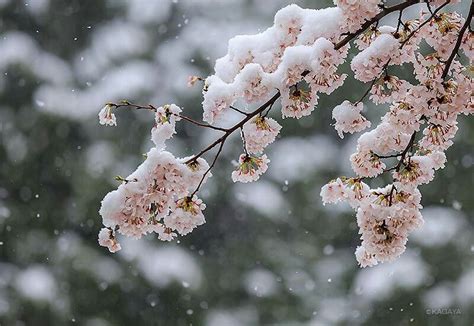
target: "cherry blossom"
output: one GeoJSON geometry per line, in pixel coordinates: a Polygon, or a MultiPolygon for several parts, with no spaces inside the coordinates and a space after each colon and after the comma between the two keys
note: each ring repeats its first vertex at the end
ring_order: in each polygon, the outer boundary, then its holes
{"type": "Polygon", "coordinates": [[[245,138],[246,144],[246,150],[251,154],[261,154],[266,147],[270,144],[274,142],[281,129],[281,125],[279,125],[277,121],[271,118],[259,116],[257,116],[251,120],[244,125],[242,130],[245,138]]]}
{"type": "Polygon", "coordinates": [[[112,105],[106,104],[100,111],[98,115],[99,117],[99,123],[102,125],[111,126],[115,126],[117,125],[116,121],[116,117],[114,113],[112,113],[113,107],[112,105]]]}
{"type": "Polygon", "coordinates": [[[343,103],[337,106],[333,109],[332,116],[336,121],[335,128],[341,138],[344,138],[343,133],[350,133],[359,132],[369,127],[370,127],[371,123],[364,117],[360,113],[364,107],[362,101],[355,105],[348,101],[344,101],[343,103]]]}
{"type": "Polygon", "coordinates": [[[160,107],[156,110],[155,119],[155,125],[151,131],[151,139],[155,145],[159,148],[163,148],[166,140],[171,138],[176,132],[175,128],[176,122],[181,119],[179,115],[182,111],[179,107],[173,104],[160,107]]]}
{"type": "Polygon", "coordinates": [[[98,238],[99,245],[103,246],[108,248],[111,253],[114,253],[120,250],[121,250],[121,246],[115,238],[111,229],[107,228],[102,228],[99,233],[98,238]]]}
{"type": "Polygon", "coordinates": [[[311,92],[311,90],[298,89],[294,88],[295,89],[288,89],[282,90],[282,114],[283,118],[290,117],[298,119],[311,114],[314,109],[318,99],[317,95],[311,92]]]}
{"type": "Polygon", "coordinates": [[[189,233],[195,228],[205,223],[205,219],[202,212],[205,208],[205,204],[203,204],[202,200],[197,198],[196,196],[191,197],[187,197],[179,199],[175,204],[175,208],[173,212],[169,215],[164,218],[166,226],[182,235],[185,235],[189,233]]]}
{"type": "Polygon", "coordinates": [[[363,0],[359,1],[349,0],[334,0],[334,3],[343,11],[344,27],[350,32],[357,31],[365,20],[371,18],[380,12],[381,9],[379,5],[383,2],[379,0],[363,0]]]}
{"type": "Polygon", "coordinates": [[[253,156],[246,154],[241,154],[239,158],[238,166],[236,170],[232,172],[232,180],[235,182],[240,182],[244,183],[251,182],[258,180],[261,175],[267,171],[268,165],[270,161],[265,154],[260,157],[253,156]]]}
{"type": "Polygon", "coordinates": [[[354,73],[355,78],[363,82],[367,82],[379,77],[384,68],[389,62],[394,54],[396,53],[399,46],[399,42],[396,38],[389,34],[382,34],[376,38],[369,46],[354,57],[351,62],[351,67],[354,73]]]}

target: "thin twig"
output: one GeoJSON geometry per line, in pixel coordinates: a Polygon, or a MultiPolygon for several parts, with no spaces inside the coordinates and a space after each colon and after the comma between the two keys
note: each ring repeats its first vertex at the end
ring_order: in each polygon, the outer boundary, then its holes
{"type": "Polygon", "coordinates": [[[341,48],[347,44],[353,39],[358,36],[373,24],[377,22],[384,17],[389,14],[396,11],[403,10],[419,2],[419,0],[409,0],[390,7],[386,7],[379,13],[371,19],[367,21],[362,25],[360,29],[353,33],[349,33],[348,35],[335,45],[335,51],[341,48]]]}
{"type": "MultiPolygon", "coordinates": [[[[389,169],[384,171],[384,172],[388,172],[389,171],[394,170],[398,173],[408,153],[413,147],[417,132],[415,131],[414,131],[406,147],[403,151],[399,156],[401,156],[399,161],[397,165],[389,169]]],[[[395,185],[393,183],[389,195],[389,206],[391,206],[393,201],[393,194],[396,189],[395,185]]]]}
{"type": "Polygon", "coordinates": [[[220,155],[222,151],[224,143],[225,143],[225,138],[221,143],[217,152],[211,164],[207,170],[206,170],[201,179],[198,185],[191,195],[189,196],[192,197],[199,191],[199,190],[208,173],[209,173],[216,163],[218,158],[220,155]]]}
{"type": "Polygon", "coordinates": [[[198,126],[204,127],[220,131],[225,132],[227,132],[227,129],[225,128],[218,127],[211,125],[199,122],[188,117],[180,114],[174,114],[173,112],[173,116],[174,115],[181,118],[186,121],[190,122],[198,126]]]}
{"type": "Polygon", "coordinates": [[[395,33],[398,34],[400,27],[403,23],[402,22],[403,9],[402,8],[399,12],[398,21],[396,31],[395,33]]]}
{"type": "Polygon", "coordinates": [[[250,113],[248,113],[235,107],[231,105],[230,108],[235,111],[241,114],[248,116],[250,113]]]}
{"type": "MultiPolygon", "coordinates": [[[[107,104],[112,106],[115,108],[122,108],[127,107],[132,108],[138,110],[142,109],[156,112],[158,110],[154,106],[150,104],[145,106],[146,105],[140,105],[128,102],[128,101],[124,102],[123,104],[107,103],[107,104]]],[[[194,124],[198,126],[220,131],[222,132],[226,132],[228,130],[225,128],[217,127],[215,126],[199,122],[182,114],[170,113],[171,114],[184,120],[194,124]]]]}
{"type": "Polygon", "coordinates": [[[240,127],[241,133],[241,137],[243,141],[243,147],[244,153],[248,156],[247,146],[246,145],[246,140],[244,132],[243,127],[240,127]]]}
{"type": "Polygon", "coordinates": [[[226,140],[228,136],[229,136],[235,131],[244,125],[248,121],[274,103],[280,96],[280,92],[277,92],[273,97],[263,104],[258,108],[249,114],[243,119],[239,122],[227,130],[225,134],[216,140],[184,163],[189,163],[196,160],[196,159],[204,154],[216,146],[220,143],[226,140]]]}
{"type": "Polygon", "coordinates": [[[107,103],[107,105],[109,105],[115,108],[123,108],[127,107],[139,110],[143,109],[144,110],[148,110],[156,112],[157,110],[154,106],[150,105],[146,105],[148,106],[134,104],[127,101],[124,101],[124,102],[120,104],[112,103],[107,103]]]}
{"type": "Polygon", "coordinates": [[[381,77],[380,75],[381,75],[385,72],[386,76],[387,75],[387,71],[386,73],[389,64],[391,61],[391,57],[384,65],[378,77],[374,79],[371,83],[369,87],[366,91],[362,96],[354,105],[356,105],[363,101],[364,98],[368,95],[375,84],[381,77]]]}
{"type": "Polygon", "coordinates": [[[448,0],[446,2],[441,5],[433,12],[432,13],[430,17],[422,23],[414,30],[411,32],[403,42],[401,42],[400,49],[419,31],[422,27],[428,23],[434,18],[435,18],[437,13],[444,7],[451,2],[448,0]]]}

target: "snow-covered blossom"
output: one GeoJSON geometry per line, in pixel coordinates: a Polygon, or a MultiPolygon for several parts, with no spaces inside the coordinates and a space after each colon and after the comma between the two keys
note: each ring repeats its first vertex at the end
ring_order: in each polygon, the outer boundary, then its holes
{"type": "Polygon", "coordinates": [[[365,49],[354,57],[351,63],[351,67],[354,73],[355,78],[361,81],[366,82],[370,81],[379,77],[384,67],[397,52],[399,42],[396,38],[389,34],[381,34],[365,49]]]}
{"type": "Polygon", "coordinates": [[[108,248],[111,253],[114,253],[122,249],[120,245],[113,234],[112,230],[108,228],[102,228],[99,233],[98,238],[99,245],[103,246],[108,248]]]}
{"type": "Polygon", "coordinates": [[[368,254],[378,261],[384,262],[393,260],[402,254],[405,250],[405,246],[409,236],[403,227],[403,220],[391,215],[392,209],[376,204],[370,204],[359,208],[357,212],[357,222],[360,229],[359,233],[361,234],[362,246],[368,254]]]}
{"type": "Polygon", "coordinates": [[[391,124],[383,120],[376,128],[362,134],[359,138],[357,144],[357,150],[367,152],[371,151],[377,154],[382,155],[394,152],[395,151],[402,151],[408,143],[410,138],[410,134],[404,133],[398,129],[394,128],[391,124]]]}
{"type": "Polygon", "coordinates": [[[164,142],[169,139],[177,132],[175,131],[176,121],[178,121],[182,118],[178,115],[183,111],[177,105],[173,104],[159,107],[156,111],[155,118],[155,125],[151,131],[151,139],[157,148],[165,148],[164,142]]]}
{"type": "Polygon", "coordinates": [[[436,170],[441,169],[445,167],[446,159],[447,161],[446,155],[444,152],[440,151],[433,151],[425,155],[431,160],[432,168],[436,170]]]}
{"type": "Polygon", "coordinates": [[[102,202],[100,212],[105,226],[123,235],[135,238],[139,238],[148,233],[157,233],[161,240],[169,241],[177,235],[171,231],[176,231],[181,234],[189,232],[191,226],[195,227],[204,223],[204,218],[200,212],[204,209],[205,205],[195,197],[189,198],[190,191],[194,191],[200,181],[205,182],[207,178],[203,178],[204,172],[209,166],[205,160],[198,158],[187,163],[183,160],[177,159],[171,154],[154,147],[147,154],[146,160],[115,190],[106,195],[102,202]],[[191,222],[185,223],[189,214],[194,216],[191,222]]]}
{"type": "Polygon", "coordinates": [[[204,184],[208,178],[212,176],[212,174],[209,170],[209,165],[207,161],[201,157],[195,158],[191,157],[187,157],[182,159],[178,159],[178,162],[183,163],[187,166],[187,176],[186,178],[188,187],[188,191],[191,192],[195,190],[198,186],[202,179],[204,184]]]}
{"type": "Polygon", "coordinates": [[[334,0],[334,3],[342,10],[343,14],[343,18],[345,30],[350,32],[354,32],[359,29],[362,24],[367,20],[379,13],[381,9],[380,4],[383,2],[379,0],[361,0],[357,1],[351,0],[334,0]]]}
{"type": "Polygon", "coordinates": [[[341,179],[337,178],[336,180],[329,183],[323,186],[320,193],[324,205],[327,203],[336,203],[344,199],[345,195],[345,186],[341,179]]]}
{"type": "Polygon", "coordinates": [[[359,176],[364,177],[374,177],[382,173],[387,166],[382,162],[378,156],[371,151],[362,150],[355,153],[350,156],[350,160],[353,171],[359,176]]]}
{"type": "Polygon", "coordinates": [[[258,180],[261,175],[267,171],[268,165],[270,161],[265,154],[259,157],[253,156],[246,154],[241,154],[239,158],[238,165],[236,170],[232,172],[232,180],[235,182],[240,182],[244,183],[251,182],[258,180]]]}
{"type": "Polygon", "coordinates": [[[423,184],[429,183],[433,179],[434,175],[434,166],[432,161],[430,157],[426,156],[412,156],[402,165],[399,171],[395,171],[393,174],[394,179],[398,181],[405,187],[414,187],[423,184]]]}
{"type": "Polygon", "coordinates": [[[390,106],[390,110],[387,114],[383,116],[382,121],[393,127],[400,132],[405,134],[409,134],[420,129],[421,122],[420,119],[422,115],[421,113],[420,106],[414,106],[409,103],[404,101],[399,101],[401,102],[396,102],[390,106]]]}
{"type": "Polygon", "coordinates": [[[320,195],[322,199],[324,205],[327,203],[337,203],[341,201],[348,201],[350,205],[354,208],[359,207],[370,195],[370,189],[366,183],[362,182],[362,178],[351,178],[341,177],[334,180],[323,186],[321,190],[320,195]]]}
{"type": "Polygon", "coordinates": [[[411,193],[399,190],[393,185],[388,185],[384,188],[372,189],[372,200],[368,200],[357,208],[357,222],[362,241],[361,246],[356,252],[356,258],[362,267],[375,265],[378,262],[383,262],[390,261],[396,258],[404,252],[409,233],[423,224],[423,220],[419,211],[421,207],[420,203],[421,197],[419,193],[416,189],[411,193]]]}
{"type": "Polygon", "coordinates": [[[361,267],[365,268],[366,267],[371,267],[377,265],[378,263],[377,259],[376,259],[374,254],[367,252],[367,250],[362,246],[358,246],[356,249],[355,254],[357,261],[361,267]]]}
{"type": "Polygon", "coordinates": [[[261,154],[268,145],[274,142],[281,128],[277,121],[271,118],[261,116],[257,116],[243,126],[243,136],[245,137],[246,147],[247,151],[251,154],[261,154]]]}
{"type": "Polygon", "coordinates": [[[214,75],[207,78],[205,82],[205,86],[203,90],[204,99],[202,104],[203,106],[203,120],[211,124],[213,123],[215,119],[219,117],[224,111],[226,109],[233,104],[236,99],[236,92],[237,90],[232,87],[232,84],[228,84],[224,82],[218,77],[214,75]]]}
{"type": "Polygon", "coordinates": [[[462,42],[461,47],[464,53],[469,60],[469,61],[472,66],[474,59],[474,33],[472,32],[466,32],[462,40],[462,42]]]}
{"type": "Polygon", "coordinates": [[[339,137],[344,138],[343,133],[350,133],[359,132],[369,127],[370,127],[371,123],[366,118],[362,116],[361,112],[363,108],[363,104],[364,103],[360,102],[355,105],[348,101],[344,101],[343,103],[337,106],[333,109],[332,116],[335,121],[336,119],[335,128],[338,133],[339,137]]]}
{"type": "Polygon", "coordinates": [[[110,105],[111,104],[106,104],[100,111],[98,115],[99,119],[99,123],[102,125],[111,126],[115,126],[117,125],[116,121],[116,117],[114,113],[112,113],[114,106],[110,105]]]}
{"type": "Polygon", "coordinates": [[[169,215],[164,218],[164,222],[166,226],[182,235],[185,235],[189,233],[195,228],[205,223],[205,219],[202,212],[206,207],[202,200],[197,198],[197,196],[187,197],[179,199],[175,204],[175,208],[173,212],[169,215]]]}

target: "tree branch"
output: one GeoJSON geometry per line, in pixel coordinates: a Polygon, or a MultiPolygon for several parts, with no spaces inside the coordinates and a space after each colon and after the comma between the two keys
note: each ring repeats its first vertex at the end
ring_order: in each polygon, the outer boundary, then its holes
{"type": "Polygon", "coordinates": [[[337,50],[341,48],[347,44],[353,39],[358,36],[373,24],[377,22],[384,17],[389,14],[397,11],[401,11],[415,4],[420,2],[420,0],[408,0],[401,3],[390,7],[386,7],[379,13],[371,19],[367,21],[362,25],[360,29],[353,33],[349,33],[346,37],[335,45],[335,49],[337,50]]]}
{"type": "Polygon", "coordinates": [[[462,27],[459,32],[458,38],[456,42],[455,46],[451,54],[447,60],[445,64],[445,68],[444,69],[441,78],[445,79],[449,71],[451,65],[459,49],[462,42],[462,39],[465,32],[470,25],[474,12],[474,1],[471,1],[471,4],[469,13],[464,25],[462,27]]]}

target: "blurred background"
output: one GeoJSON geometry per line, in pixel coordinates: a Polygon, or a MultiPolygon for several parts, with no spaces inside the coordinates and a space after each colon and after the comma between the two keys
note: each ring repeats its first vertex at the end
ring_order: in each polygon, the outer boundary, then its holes
{"type": "MultiPolygon", "coordinates": [[[[353,254],[359,242],[354,212],[346,205],[322,206],[319,195],[320,187],[335,176],[352,175],[348,159],[357,137],[340,140],[331,125],[331,109],[346,99],[357,100],[367,87],[351,79],[330,97],[323,95],[313,116],[299,120],[285,119],[281,139],[269,147],[270,169],[258,183],[233,185],[229,176],[242,147],[237,138],[226,146],[224,155],[201,194],[207,204],[205,224],[175,243],[164,243],[151,236],[138,241],[122,241],[123,250],[115,255],[97,244],[97,234],[102,225],[98,210],[103,196],[118,185],[113,176],[132,173],[152,144],[148,136],[154,120],[150,112],[118,111],[118,128],[99,127],[97,113],[105,102],[124,99],[143,104],[178,103],[190,117],[202,116],[200,87],[187,88],[188,75],[210,75],[215,59],[225,54],[228,39],[236,34],[255,33],[269,27],[276,11],[291,1],[227,0],[69,0],[0,0],[0,325],[222,325],[472,325],[474,321],[474,120],[462,116],[456,143],[448,152],[449,162],[430,185],[422,187],[425,225],[410,237],[406,253],[396,262],[360,270],[353,254]]],[[[179,133],[167,146],[180,157],[195,153],[218,135],[181,122],[179,133]]],[[[331,7],[332,1],[294,1],[307,8],[331,7]]],[[[385,108],[369,106],[368,115],[377,120],[385,108]]],[[[465,13],[470,1],[464,0],[459,7],[465,13]]],[[[273,110],[274,117],[279,118],[278,110],[273,110]]]]}

